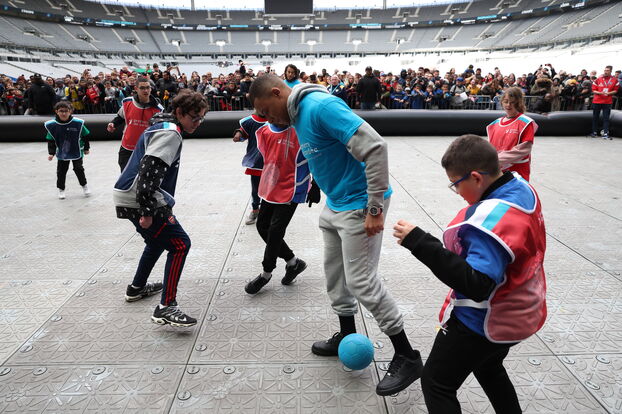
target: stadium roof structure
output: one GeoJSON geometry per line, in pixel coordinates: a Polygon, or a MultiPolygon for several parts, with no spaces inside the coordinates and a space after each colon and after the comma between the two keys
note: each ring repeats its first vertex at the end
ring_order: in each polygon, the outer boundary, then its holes
{"type": "Polygon", "coordinates": [[[622,36],[622,2],[607,0],[552,0],[544,5],[541,0],[478,0],[466,3],[456,2],[417,7],[402,7],[382,9],[352,9],[317,11],[305,16],[274,16],[251,10],[195,10],[148,8],[120,5],[122,1],[50,0],[46,2],[27,0],[18,8],[13,1],[0,0],[0,48],[6,49],[5,56],[19,54],[30,50],[98,54],[201,56],[269,56],[322,56],[331,57],[356,55],[480,51],[554,47],[563,48],[582,43],[606,42],[622,36]]]}
{"type": "MultiPolygon", "coordinates": [[[[141,6],[141,7],[171,9],[201,9],[244,10],[264,10],[265,0],[178,0],[174,1],[158,0],[87,0],[97,3],[112,5],[141,6]]],[[[405,7],[415,7],[448,4],[468,3],[469,0],[368,0],[341,0],[337,2],[333,0],[313,0],[313,10],[363,9],[375,9],[405,7]]]]}

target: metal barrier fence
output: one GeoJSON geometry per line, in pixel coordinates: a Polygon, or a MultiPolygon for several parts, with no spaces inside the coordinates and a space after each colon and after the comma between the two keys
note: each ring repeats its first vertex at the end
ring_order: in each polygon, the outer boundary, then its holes
{"type": "MultiPolygon", "coordinates": [[[[435,97],[428,101],[419,99],[416,105],[410,100],[402,105],[396,103],[388,96],[382,97],[381,102],[381,109],[434,109],[495,110],[503,110],[500,100],[501,96],[491,97],[487,95],[470,95],[461,103],[457,103],[453,101],[451,97],[444,98],[440,97],[435,97]]],[[[592,109],[592,96],[587,97],[558,95],[551,98],[546,98],[543,96],[533,96],[527,95],[524,100],[526,108],[528,112],[577,111],[592,109]]],[[[613,97],[612,109],[622,110],[622,99],[618,99],[617,95],[613,97]]],[[[354,99],[350,99],[347,103],[351,108],[356,109],[360,108],[360,103],[354,99]]]]}
{"type": "Polygon", "coordinates": [[[209,111],[232,111],[249,109],[252,107],[245,96],[232,96],[230,97],[214,95],[207,95],[206,97],[208,101],[209,111]]]}
{"type": "MultiPolygon", "coordinates": [[[[423,100],[414,105],[410,99],[402,105],[395,105],[389,95],[381,98],[380,109],[429,109],[436,110],[440,109],[489,110],[502,110],[499,96],[491,97],[487,95],[472,95],[459,104],[452,102],[452,98],[435,97],[428,101],[423,100]]],[[[548,100],[541,96],[525,96],[525,105],[528,112],[577,111],[592,109],[592,97],[570,96],[557,95],[548,100]]],[[[222,95],[206,95],[210,111],[234,111],[251,109],[250,101],[244,96],[223,96],[222,95]]],[[[74,102],[75,114],[101,114],[105,113],[114,114],[119,110],[118,101],[95,102],[74,102]]],[[[2,97],[0,101],[0,115],[22,115],[28,112],[22,103],[2,97]]],[[[356,94],[349,94],[346,99],[348,106],[353,109],[360,109],[360,103],[356,94]]],[[[614,95],[612,109],[622,110],[622,99],[614,95]]],[[[165,100],[163,104],[165,108],[169,105],[165,100]]]]}

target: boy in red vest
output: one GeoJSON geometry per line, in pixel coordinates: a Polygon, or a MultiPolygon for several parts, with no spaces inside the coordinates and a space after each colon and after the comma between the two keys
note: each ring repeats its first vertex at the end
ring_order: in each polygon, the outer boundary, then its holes
{"type": "Polygon", "coordinates": [[[122,172],[127,164],[135,148],[137,142],[143,132],[150,126],[149,122],[152,116],[163,111],[163,107],[157,99],[151,95],[151,87],[149,81],[146,77],[138,77],[135,87],[136,93],[134,97],[128,97],[124,99],[116,117],[107,126],[107,131],[111,133],[115,131],[117,127],[125,124],[121,145],[118,155],[118,163],[122,172]]]}
{"type": "Polygon", "coordinates": [[[260,199],[258,191],[263,165],[263,158],[257,146],[256,131],[268,121],[256,114],[253,114],[244,118],[239,121],[240,127],[234,131],[233,142],[240,142],[247,141],[246,153],[242,160],[242,164],[246,169],[245,174],[250,176],[251,182],[251,198],[252,196],[251,210],[245,224],[250,225],[255,224],[259,213],[260,199]]]}
{"type": "Polygon", "coordinates": [[[479,382],[497,413],[520,413],[521,409],[514,387],[502,363],[512,346],[534,334],[542,327],[546,318],[546,285],[543,264],[546,242],[545,228],[538,196],[533,188],[521,177],[510,172],[500,172],[496,149],[489,143],[476,135],[462,135],[451,144],[442,158],[442,164],[450,181],[449,188],[462,196],[469,205],[460,211],[448,226],[443,235],[444,246],[437,238],[401,219],[394,228],[398,243],[410,250],[415,257],[432,270],[436,277],[451,288],[439,317],[442,327],[438,333],[422,374],[422,389],[429,414],[448,414],[461,412],[456,393],[471,372],[479,382]]]}
{"type": "Polygon", "coordinates": [[[268,283],[276,266],[277,258],[282,258],[286,263],[286,273],[280,282],[284,285],[290,285],[297,276],[305,270],[307,266],[303,260],[297,258],[284,239],[286,229],[299,203],[309,202],[309,207],[313,203],[319,202],[320,194],[318,185],[311,185],[309,168],[306,160],[302,153],[295,129],[291,127],[280,127],[267,122],[256,131],[257,147],[263,157],[263,169],[259,185],[258,192],[261,202],[256,224],[258,232],[266,244],[262,265],[264,270],[244,287],[247,294],[256,294],[268,283]]]}
{"type": "Polygon", "coordinates": [[[538,125],[529,117],[525,115],[524,95],[520,88],[512,87],[505,91],[501,101],[506,116],[499,118],[486,127],[489,142],[497,149],[500,166],[503,171],[514,171],[520,174],[525,180],[529,181],[530,175],[531,154],[534,138],[538,125]]]}

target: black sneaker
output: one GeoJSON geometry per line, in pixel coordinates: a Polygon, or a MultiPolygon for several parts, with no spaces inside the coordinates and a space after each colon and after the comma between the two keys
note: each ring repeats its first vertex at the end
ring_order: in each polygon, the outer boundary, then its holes
{"type": "Polygon", "coordinates": [[[196,319],[189,316],[179,309],[175,301],[168,306],[161,308],[157,305],[151,318],[154,323],[161,325],[169,324],[176,327],[188,327],[196,325],[197,321],[196,319]]]}
{"type": "Polygon", "coordinates": [[[395,394],[405,389],[422,376],[423,364],[419,351],[414,350],[418,358],[412,359],[400,354],[395,354],[389,366],[386,374],[383,379],[379,382],[376,388],[376,393],[381,396],[387,396],[395,394]]]}
{"type": "Polygon", "coordinates": [[[327,340],[315,342],[312,346],[312,353],[319,356],[338,356],[338,348],[340,343],[345,336],[340,332],[336,332],[332,337],[327,340]]]}
{"type": "Polygon", "coordinates": [[[286,272],[284,277],[282,278],[281,283],[284,285],[289,285],[294,281],[298,274],[302,273],[306,269],[307,265],[304,261],[300,259],[296,259],[296,264],[293,266],[286,266],[286,272]]]}
{"type": "Polygon", "coordinates": [[[137,301],[141,299],[161,292],[163,288],[163,284],[160,282],[155,282],[153,283],[148,283],[142,288],[135,288],[130,285],[127,286],[125,298],[126,301],[129,302],[137,301]]]}
{"type": "Polygon", "coordinates": [[[255,294],[259,292],[269,281],[269,280],[262,277],[262,274],[261,274],[246,284],[245,289],[246,293],[251,294],[255,294]]]}

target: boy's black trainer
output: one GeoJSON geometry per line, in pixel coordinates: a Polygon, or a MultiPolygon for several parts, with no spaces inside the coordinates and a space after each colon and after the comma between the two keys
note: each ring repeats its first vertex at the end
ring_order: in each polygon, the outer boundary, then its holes
{"type": "Polygon", "coordinates": [[[152,283],[147,283],[144,287],[140,288],[135,288],[131,285],[128,285],[126,290],[125,301],[130,302],[137,301],[141,299],[161,292],[163,288],[163,284],[160,282],[156,282],[152,283]]]}
{"type": "Polygon", "coordinates": [[[289,285],[294,281],[298,274],[302,273],[306,269],[307,265],[305,261],[297,258],[296,260],[296,264],[292,266],[286,266],[286,272],[284,277],[282,278],[281,283],[284,285],[289,285]]]}
{"type": "Polygon", "coordinates": [[[188,327],[196,325],[197,320],[187,315],[178,307],[175,301],[168,306],[167,306],[161,308],[157,305],[151,318],[154,323],[161,325],[169,324],[176,327],[188,327]]]}
{"type": "Polygon", "coordinates": [[[423,364],[419,351],[414,350],[417,355],[415,359],[409,358],[401,354],[395,354],[389,366],[386,374],[383,379],[379,382],[376,389],[376,393],[381,396],[387,396],[395,394],[405,389],[422,376],[423,364]]]}
{"type": "Polygon", "coordinates": [[[332,337],[327,340],[323,341],[319,341],[315,342],[312,346],[312,353],[319,356],[338,356],[338,347],[344,336],[341,332],[336,332],[332,337]]]}
{"type": "Polygon", "coordinates": [[[255,294],[259,292],[269,281],[270,280],[263,277],[262,278],[262,274],[258,274],[260,275],[258,276],[246,284],[245,289],[246,293],[251,294],[255,294]]]}

